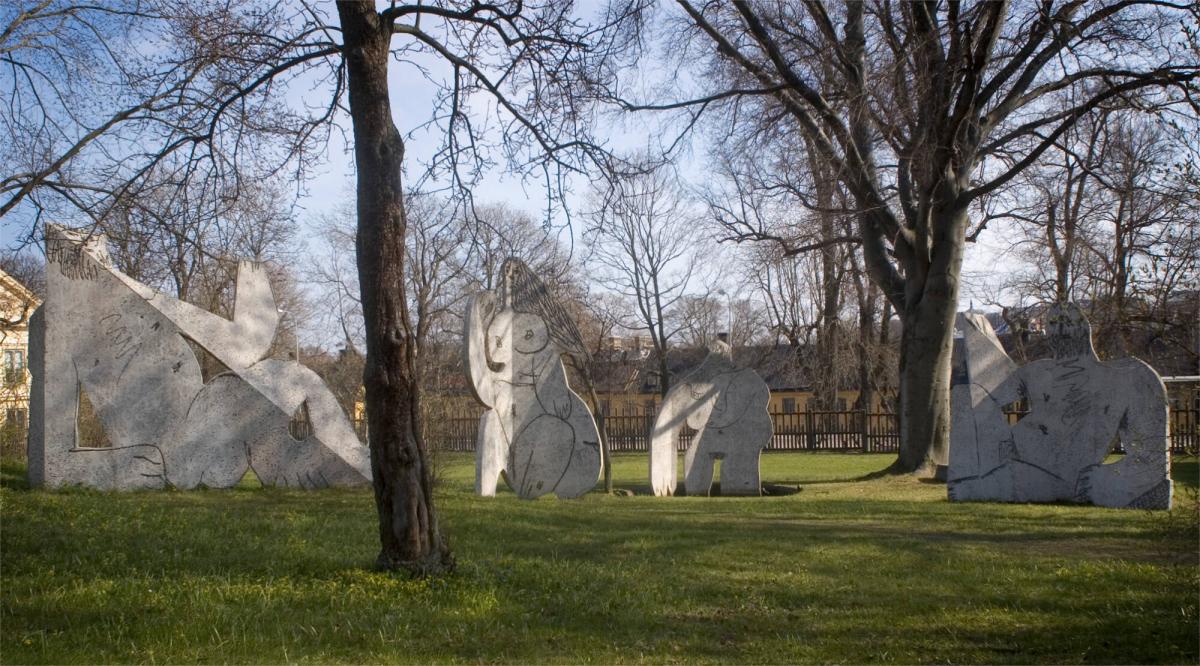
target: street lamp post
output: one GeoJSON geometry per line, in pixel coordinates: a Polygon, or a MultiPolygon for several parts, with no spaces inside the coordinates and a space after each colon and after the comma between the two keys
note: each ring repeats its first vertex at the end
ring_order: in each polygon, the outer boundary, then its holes
{"type": "Polygon", "coordinates": [[[727,325],[726,335],[728,344],[732,350],[733,342],[732,330],[733,326],[732,297],[725,289],[718,289],[716,293],[726,297],[727,325]]]}

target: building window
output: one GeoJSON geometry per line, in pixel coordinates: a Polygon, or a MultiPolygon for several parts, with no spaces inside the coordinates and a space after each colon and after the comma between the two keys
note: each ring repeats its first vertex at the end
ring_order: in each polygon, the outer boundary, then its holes
{"type": "Polygon", "coordinates": [[[791,414],[796,412],[796,398],[782,398],[782,409],[783,413],[791,414]]]}
{"type": "Polygon", "coordinates": [[[4,350],[4,370],[5,382],[8,384],[22,383],[25,378],[25,359],[23,350],[4,350]]]}
{"type": "Polygon", "coordinates": [[[27,413],[26,409],[20,408],[8,408],[6,411],[6,425],[18,428],[25,428],[27,424],[27,413]]]}
{"type": "Polygon", "coordinates": [[[656,414],[656,403],[654,399],[649,399],[644,402],[644,407],[646,414],[651,415],[656,414]]]}

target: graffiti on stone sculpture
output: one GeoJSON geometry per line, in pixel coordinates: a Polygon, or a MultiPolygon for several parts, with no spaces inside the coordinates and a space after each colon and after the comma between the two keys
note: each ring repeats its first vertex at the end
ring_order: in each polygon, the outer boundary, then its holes
{"type": "Polygon", "coordinates": [[[492,497],[501,475],[521,498],[533,498],[552,492],[560,498],[576,498],[591,489],[598,480],[601,463],[598,429],[584,401],[570,389],[561,357],[564,352],[586,357],[580,334],[569,314],[548,292],[541,280],[521,261],[511,257],[502,264],[498,290],[480,292],[469,301],[464,327],[464,357],[470,385],[479,401],[488,408],[481,417],[477,439],[476,492],[492,497]]]}
{"type": "Polygon", "coordinates": [[[108,261],[107,248],[103,246],[103,236],[90,235],[80,237],[77,243],[63,243],[56,246],[48,245],[46,251],[47,261],[56,265],[60,275],[71,280],[94,280],[99,276],[100,268],[95,260],[88,255],[90,250],[95,257],[103,257],[104,262],[108,261]]]}
{"type": "Polygon", "coordinates": [[[1046,316],[1047,341],[1054,356],[1018,367],[1005,352],[984,316],[972,314],[958,315],[952,388],[952,423],[947,495],[952,500],[985,500],[1019,502],[1072,501],[1110,507],[1165,509],[1171,506],[1172,488],[1169,476],[1168,413],[1165,387],[1156,372],[1142,361],[1130,358],[1101,362],[1093,350],[1089,321],[1075,304],[1052,305],[1046,316]],[[1022,401],[1027,412],[1011,426],[1003,407],[1022,401]],[[1113,463],[1104,462],[1116,443],[1126,454],[1113,463]]]}
{"type": "Polygon", "coordinates": [[[720,460],[721,495],[761,495],[759,456],[772,437],[773,426],[768,411],[769,387],[753,370],[734,366],[729,345],[718,340],[710,346],[709,353],[702,364],[669,391],[655,420],[651,439],[650,482],[656,496],[674,495],[676,483],[676,445],[679,431],[685,424],[696,431],[685,454],[684,467],[684,487],[688,495],[708,495],[711,489],[716,461],[720,460]]]}
{"type": "Polygon", "coordinates": [[[369,457],[339,405],[319,377],[299,364],[265,358],[279,319],[264,266],[253,262],[239,262],[233,319],[226,319],[155,291],[112,267],[103,234],[87,235],[52,226],[47,231],[47,298],[31,319],[30,366],[33,377],[29,439],[29,472],[32,485],[51,487],[77,484],[103,489],[226,487],[237,484],[250,469],[263,484],[309,488],[366,483],[370,478],[369,457]],[[79,446],[77,415],[82,396],[86,395],[113,446],[91,449],[79,446]],[[228,369],[205,382],[199,361],[189,342],[204,349],[228,369]],[[296,437],[293,422],[299,415],[308,425],[303,437],[296,437]]]}

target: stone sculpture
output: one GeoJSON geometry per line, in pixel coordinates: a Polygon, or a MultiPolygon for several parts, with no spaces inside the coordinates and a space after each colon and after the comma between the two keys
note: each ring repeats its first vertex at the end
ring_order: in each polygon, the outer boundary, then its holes
{"type": "Polygon", "coordinates": [[[502,264],[498,290],[481,292],[470,299],[465,319],[464,342],[465,365],[475,397],[489,409],[481,416],[477,441],[476,492],[493,497],[501,474],[520,497],[530,499],[552,492],[560,498],[575,498],[593,488],[599,478],[601,459],[598,428],[584,401],[569,388],[561,354],[570,353],[587,358],[577,326],[559,303],[550,296],[541,280],[521,261],[511,257],[502,264]]]}
{"type": "Polygon", "coordinates": [[[768,411],[769,387],[753,370],[734,366],[730,348],[725,342],[718,341],[710,345],[709,353],[700,366],[669,391],[655,420],[651,438],[650,482],[656,496],[674,495],[676,483],[676,444],[679,430],[685,423],[696,431],[684,459],[684,487],[687,495],[708,495],[712,486],[715,460],[721,460],[720,481],[722,495],[761,495],[759,456],[772,437],[773,427],[768,411]]]}
{"type": "Polygon", "coordinates": [[[1169,476],[1168,418],[1166,390],[1156,371],[1142,361],[1130,358],[1101,363],[1094,353],[1088,320],[1074,303],[1051,306],[1046,319],[1047,338],[1054,356],[1019,367],[1007,356],[984,316],[972,314],[959,314],[952,382],[952,423],[947,495],[952,500],[988,500],[1014,502],[1074,501],[1108,507],[1169,509],[1173,492],[1169,476]],[[1029,411],[1011,427],[1002,407],[1023,399],[1029,411]],[[1120,442],[1127,454],[1115,463],[1103,464],[1115,442],[1120,442]]]}
{"type": "Polygon", "coordinates": [[[306,488],[367,483],[370,479],[369,455],[331,393],[315,373],[297,363],[264,358],[273,339],[279,317],[264,266],[254,262],[239,261],[232,321],[152,290],[111,266],[106,238],[51,226],[47,230],[47,298],[31,320],[30,358],[33,381],[28,453],[30,485],[54,488],[73,484],[115,490],[233,486],[251,468],[263,484],[306,488]],[[112,444],[110,448],[80,448],[77,442],[77,414],[81,392],[87,395],[112,444]],[[206,350],[228,369],[204,382],[199,361],[189,342],[206,350]]]}

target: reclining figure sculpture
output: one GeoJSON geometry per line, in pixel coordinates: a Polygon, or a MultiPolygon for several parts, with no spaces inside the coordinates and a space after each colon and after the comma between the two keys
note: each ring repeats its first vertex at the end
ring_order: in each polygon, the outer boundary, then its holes
{"type": "Polygon", "coordinates": [[[980,315],[959,314],[952,382],[952,422],[947,494],[951,500],[987,500],[1011,502],[1069,501],[1121,508],[1169,509],[1173,491],[1169,475],[1168,419],[1166,390],[1157,373],[1147,364],[1132,357],[1101,363],[1093,349],[1089,322],[1077,306],[1068,303],[1051,306],[1046,318],[1047,338],[1054,356],[1019,367],[1006,355],[987,320],[980,315]],[[1029,412],[1011,427],[1003,407],[1024,399],[1029,412]],[[1116,442],[1126,451],[1123,459],[1106,465],[1104,461],[1116,442]]]}
{"type": "Polygon", "coordinates": [[[332,394],[316,374],[298,363],[264,358],[274,338],[279,318],[265,268],[256,262],[239,261],[233,319],[227,319],[157,292],[112,267],[105,238],[51,226],[47,230],[47,297],[30,322],[30,368],[33,378],[28,452],[30,485],[51,488],[75,484],[110,490],[211,487],[235,486],[250,468],[264,485],[311,488],[368,483],[371,477],[369,456],[332,394]],[[77,417],[82,392],[87,394],[113,446],[102,448],[79,447],[77,417]],[[188,341],[208,351],[228,369],[204,382],[200,362],[188,341]]]}

